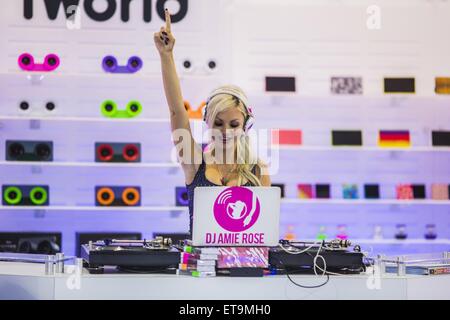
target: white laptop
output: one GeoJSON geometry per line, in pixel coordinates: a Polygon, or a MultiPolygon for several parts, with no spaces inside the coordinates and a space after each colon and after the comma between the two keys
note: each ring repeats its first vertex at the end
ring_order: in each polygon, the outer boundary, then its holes
{"type": "Polygon", "coordinates": [[[219,187],[196,187],[194,193],[193,224],[193,237],[192,241],[194,246],[277,246],[279,241],[279,222],[281,190],[277,187],[219,187]]]}

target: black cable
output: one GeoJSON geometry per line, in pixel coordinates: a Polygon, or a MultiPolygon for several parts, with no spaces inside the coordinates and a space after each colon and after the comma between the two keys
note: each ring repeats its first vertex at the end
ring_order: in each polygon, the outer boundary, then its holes
{"type": "Polygon", "coordinates": [[[175,273],[174,269],[166,268],[162,268],[148,269],[136,267],[135,268],[131,267],[118,267],[117,269],[122,272],[128,273],[143,274],[152,274],[156,273],[165,274],[171,274],[175,273]]]}
{"type": "Polygon", "coordinates": [[[327,278],[325,282],[319,285],[313,286],[307,286],[296,283],[290,276],[288,270],[282,261],[278,258],[279,263],[282,265],[286,273],[287,278],[291,281],[290,282],[297,286],[302,288],[309,289],[319,288],[325,285],[329,282],[330,276],[327,274],[326,273],[327,278]]]}

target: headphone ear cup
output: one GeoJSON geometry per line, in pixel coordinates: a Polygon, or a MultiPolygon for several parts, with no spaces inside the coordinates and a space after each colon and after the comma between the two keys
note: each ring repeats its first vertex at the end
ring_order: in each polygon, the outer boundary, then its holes
{"type": "Polygon", "coordinates": [[[202,109],[202,117],[204,122],[206,122],[207,110],[207,105],[206,103],[202,109]]]}
{"type": "Polygon", "coordinates": [[[253,127],[254,123],[254,118],[250,116],[245,123],[244,130],[246,133],[253,127]]]}

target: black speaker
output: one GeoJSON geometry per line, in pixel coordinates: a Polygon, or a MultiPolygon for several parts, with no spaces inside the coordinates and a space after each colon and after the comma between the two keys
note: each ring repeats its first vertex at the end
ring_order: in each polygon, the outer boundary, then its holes
{"type": "Polygon", "coordinates": [[[49,233],[45,232],[4,232],[0,234],[0,252],[13,252],[17,253],[40,254],[45,254],[52,255],[61,252],[62,235],[58,232],[53,232],[49,233]]]}
{"type": "Polygon", "coordinates": [[[319,199],[327,199],[331,197],[330,190],[330,185],[328,184],[316,184],[315,186],[315,190],[316,198],[319,199]]]}
{"type": "Polygon", "coordinates": [[[384,78],[384,92],[387,93],[415,93],[415,79],[413,78],[384,78]]]}
{"type": "Polygon", "coordinates": [[[332,145],[335,146],[362,146],[363,142],[362,141],[362,132],[360,131],[343,131],[333,130],[332,133],[332,145]]]}
{"type": "Polygon", "coordinates": [[[413,186],[412,184],[413,195],[414,199],[425,199],[426,197],[425,185],[419,184],[421,185],[418,185],[414,184],[413,186]]]}
{"type": "Polygon", "coordinates": [[[10,140],[6,140],[6,150],[5,152],[7,161],[53,161],[53,141],[32,141],[10,140]]]}
{"type": "Polygon", "coordinates": [[[368,199],[378,199],[380,198],[379,185],[377,184],[365,184],[364,186],[365,198],[368,199]]]}
{"type": "Polygon", "coordinates": [[[450,146],[450,131],[432,131],[432,145],[435,146],[450,146]]]}
{"type": "Polygon", "coordinates": [[[272,183],[271,186],[274,187],[279,187],[281,190],[281,198],[285,198],[285,184],[272,183]]]}
{"type": "Polygon", "coordinates": [[[294,77],[284,77],[266,76],[265,81],[265,88],[266,92],[296,92],[296,78],[294,77]]]}

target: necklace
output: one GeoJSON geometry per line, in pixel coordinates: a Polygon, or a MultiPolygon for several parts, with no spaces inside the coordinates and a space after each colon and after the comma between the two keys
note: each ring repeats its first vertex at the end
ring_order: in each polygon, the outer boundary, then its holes
{"type": "Polygon", "coordinates": [[[222,176],[221,181],[222,185],[226,186],[230,180],[228,177],[235,169],[234,167],[230,170],[228,170],[224,175],[224,172],[222,170],[221,171],[217,165],[217,168],[221,176],[222,176]]]}

